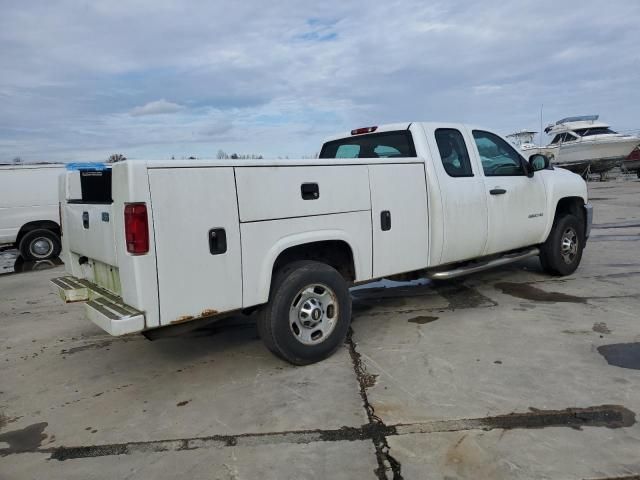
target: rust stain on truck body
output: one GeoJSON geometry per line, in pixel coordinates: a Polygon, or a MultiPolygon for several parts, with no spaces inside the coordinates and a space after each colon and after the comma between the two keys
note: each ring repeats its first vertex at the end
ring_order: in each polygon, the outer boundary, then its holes
{"type": "Polygon", "coordinates": [[[198,316],[188,315],[181,316],[174,320],[169,323],[173,325],[208,317],[211,317],[219,314],[220,312],[214,309],[204,309],[198,316]]]}

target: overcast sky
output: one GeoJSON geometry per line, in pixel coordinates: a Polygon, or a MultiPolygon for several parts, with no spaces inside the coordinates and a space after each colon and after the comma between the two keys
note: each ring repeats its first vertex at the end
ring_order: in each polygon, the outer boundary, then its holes
{"type": "Polygon", "coordinates": [[[72,2],[0,0],[0,162],[20,155],[25,160],[102,160],[115,151],[132,158],[213,157],[218,150],[290,157],[314,154],[326,136],[357,127],[400,121],[460,121],[482,125],[505,134],[523,128],[540,129],[540,104],[544,104],[544,123],[571,115],[598,113],[617,130],[640,129],[640,0],[560,2],[554,1],[358,1],[190,1],[149,0],[72,2]]]}

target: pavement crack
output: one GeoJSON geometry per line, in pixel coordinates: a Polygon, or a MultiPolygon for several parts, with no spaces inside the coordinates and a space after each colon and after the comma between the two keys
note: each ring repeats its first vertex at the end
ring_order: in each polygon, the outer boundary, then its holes
{"type": "Polygon", "coordinates": [[[586,480],[640,480],[640,474],[634,474],[632,475],[621,476],[611,477],[605,477],[607,478],[601,477],[603,478],[585,479],[586,480]]]}
{"type": "Polygon", "coordinates": [[[387,439],[387,435],[397,435],[395,427],[390,427],[385,425],[381,418],[376,415],[374,408],[369,401],[366,389],[375,384],[375,376],[367,372],[366,367],[363,363],[361,355],[357,350],[353,337],[353,331],[350,327],[346,340],[353,366],[359,386],[359,392],[365,409],[367,414],[368,423],[365,427],[374,445],[378,466],[375,472],[378,479],[383,480],[387,479],[387,471],[392,471],[392,480],[402,480],[401,465],[390,453],[390,449],[387,439]]]}
{"type": "Polygon", "coordinates": [[[344,427],[336,429],[299,430],[229,435],[216,435],[197,437],[94,445],[49,447],[42,448],[39,441],[44,423],[31,426],[37,429],[37,439],[31,440],[30,428],[1,433],[0,440],[10,444],[9,448],[0,448],[0,457],[24,453],[50,453],[50,459],[62,461],[74,459],[132,454],[138,452],[158,452],[192,450],[205,448],[240,447],[283,444],[307,444],[316,442],[359,441],[371,440],[375,445],[378,467],[375,472],[378,478],[386,479],[386,472],[391,471],[395,480],[402,479],[400,464],[390,453],[387,437],[392,436],[475,430],[512,429],[534,429],[552,427],[565,427],[579,429],[586,426],[593,427],[618,428],[630,427],[636,423],[636,413],[620,405],[606,405],[556,410],[540,410],[532,408],[527,412],[486,417],[451,420],[439,420],[406,424],[387,425],[376,415],[366,395],[366,371],[360,362],[358,354],[354,347],[353,354],[358,370],[361,391],[369,422],[359,427],[344,427]]]}

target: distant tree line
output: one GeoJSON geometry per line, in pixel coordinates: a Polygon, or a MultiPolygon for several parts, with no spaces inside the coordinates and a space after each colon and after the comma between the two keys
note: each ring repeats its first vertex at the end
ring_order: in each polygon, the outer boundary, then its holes
{"type": "Polygon", "coordinates": [[[229,155],[228,153],[222,150],[218,150],[217,155],[217,159],[243,159],[241,160],[250,159],[263,159],[263,155],[249,154],[241,154],[233,153],[229,155]]]}
{"type": "Polygon", "coordinates": [[[110,155],[107,160],[107,163],[115,163],[127,160],[127,159],[124,155],[119,153],[115,153],[110,155]]]}

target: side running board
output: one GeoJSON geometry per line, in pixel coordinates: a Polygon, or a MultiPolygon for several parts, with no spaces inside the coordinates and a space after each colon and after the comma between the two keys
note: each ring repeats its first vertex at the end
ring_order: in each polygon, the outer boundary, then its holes
{"type": "Polygon", "coordinates": [[[447,280],[501,266],[505,265],[531,257],[536,256],[540,253],[538,248],[531,248],[533,249],[513,253],[489,260],[483,261],[479,263],[475,262],[464,266],[460,266],[450,270],[444,270],[428,272],[427,277],[434,280],[447,280]]]}

